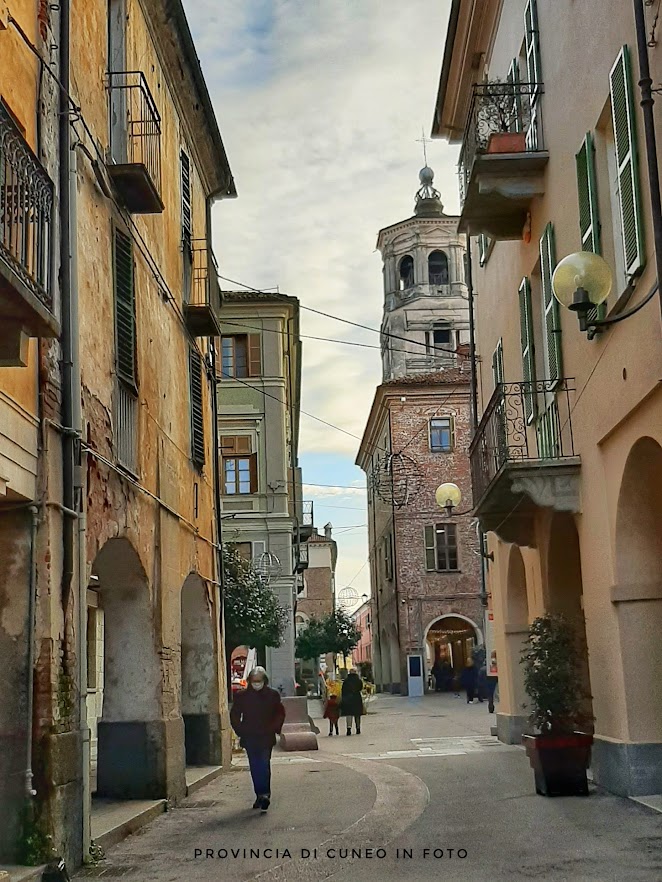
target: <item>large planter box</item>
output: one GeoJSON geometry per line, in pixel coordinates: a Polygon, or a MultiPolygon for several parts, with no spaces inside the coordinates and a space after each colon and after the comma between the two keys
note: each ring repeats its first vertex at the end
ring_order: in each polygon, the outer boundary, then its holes
{"type": "Polygon", "coordinates": [[[497,132],[491,134],[487,146],[487,154],[500,154],[521,153],[526,151],[526,136],[524,132],[497,132]]]}
{"type": "Polygon", "coordinates": [[[588,782],[586,773],[589,766],[593,739],[592,735],[580,733],[564,736],[536,736],[524,735],[522,740],[531,766],[534,771],[536,792],[541,795],[553,796],[558,795],[589,795],[588,782]]]}

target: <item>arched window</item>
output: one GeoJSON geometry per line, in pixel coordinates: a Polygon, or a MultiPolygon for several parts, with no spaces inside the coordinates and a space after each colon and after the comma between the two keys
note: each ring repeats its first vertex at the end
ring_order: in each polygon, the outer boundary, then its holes
{"type": "Polygon", "coordinates": [[[414,262],[411,255],[405,255],[401,260],[399,266],[399,284],[400,290],[405,290],[414,286],[414,262]]]}
{"type": "Polygon", "coordinates": [[[436,250],[431,252],[428,258],[428,265],[429,283],[432,285],[447,285],[449,281],[448,260],[447,255],[442,251],[436,250]]]}

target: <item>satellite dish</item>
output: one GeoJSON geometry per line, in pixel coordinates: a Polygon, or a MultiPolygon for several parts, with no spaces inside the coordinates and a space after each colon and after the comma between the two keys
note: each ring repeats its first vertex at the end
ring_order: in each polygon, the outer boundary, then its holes
{"type": "Polygon", "coordinates": [[[359,595],[357,590],[352,587],[348,587],[341,589],[337,596],[338,603],[344,608],[347,609],[356,605],[359,600],[359,595]]]}

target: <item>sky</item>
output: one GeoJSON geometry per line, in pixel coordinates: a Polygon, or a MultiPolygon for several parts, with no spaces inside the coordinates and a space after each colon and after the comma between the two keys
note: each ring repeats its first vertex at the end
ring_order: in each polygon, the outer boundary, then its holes
{"type": "MultiPolygon", "coordinates": [[[[365,476],[354,463],[381,371],[379,334],[305,311],[307,306],[379,330],[383,301],[381,258],[374,248],[379,229],[411,216],[423,157],[422,134],[429,138],[451,0],[183,0],[238,190],[238,199],[217,204],[214,216],[214,245],[222,276],[256,288],[274,288],[300,298],[302,334],[367,344],[366,348],[303,338],[302,410],[344,430],[339,432],[302,413],[299,455],[305,481],[305,498],[314,500],[316,527],[331,521],[338,544],[337,591],[351,585],[359,595],[370,592],[365,476]]],[[[428,162],[435,170],[435,184],[449,213],[458,211],[456,149],[436,140],[427,145],[428,162]]],[[[225,289],[241,287],[224,281],[225,289]]]]}

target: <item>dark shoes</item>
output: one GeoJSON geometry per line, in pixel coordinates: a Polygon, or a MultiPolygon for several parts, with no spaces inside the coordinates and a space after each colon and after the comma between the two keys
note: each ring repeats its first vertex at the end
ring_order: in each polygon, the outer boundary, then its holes
{"type": "Polygon", "coordinates": [[[258,809],[262,806],[260,806],[261,800],[259,796],[255,801],[252,806],[252,809],[258,809]]]}
{"type": "Polygon", "coordinates": [[[349,728],[346,733],[347,736],[351,736],[352,734],[351,730],[349,728]]]}
{"type": "Polygon", "coordinates": [[[266,813],[270,805],[270,798],[266,797],[261,797],[259,801],[260,803],[259,807],[262,814],[266,813]]]}

